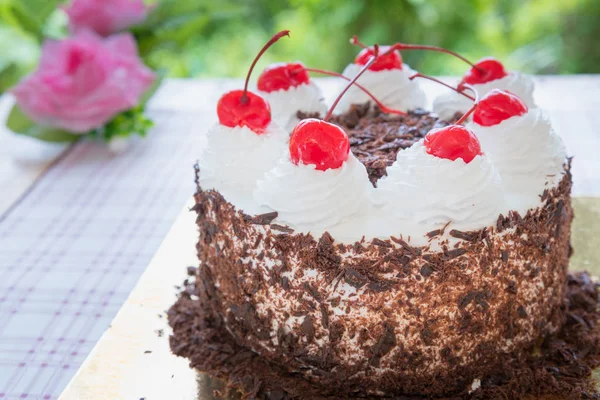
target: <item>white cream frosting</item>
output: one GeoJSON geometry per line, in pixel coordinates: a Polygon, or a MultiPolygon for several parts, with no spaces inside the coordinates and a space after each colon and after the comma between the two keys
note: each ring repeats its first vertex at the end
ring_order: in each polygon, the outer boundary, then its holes
{"type": "MultiPolygon", "coordinates": [[[[516,95],[522,99],[528,107],[532,108],[536,107],[533,97],[534,83],[531,76],[516,71],[512,71],[505,77],[481,84],[472,85],[477,91],[480,97],[482,97],[492,90],[497,89],[506,90],[516,95]]],[[[442,119],[449,119],[453,117],[456,112],[464,113],[473,105],[473,101],[458,93],[448,90],[448,92],[441,95],[436,98],[433,103],[433,111],[442,119]]]]}
{"type": "Polygon", "coordinates": [[[554,187],[560,180],[564,173],[564,165],[566,161],[566,149],[561,139],[554,131],[549,120],[540,109],[531,109],[526,114],[510,118],[496,125],[488,127],[481,126],[475,123],[470,123],[469,127],[476,134],[480,141],[484,152],[492,159],[504,181],[510,208],[523,213],[529,209],[540,205],[540,195],[546,187],[554,187]]]}
{"type": "Polygon", "coordinates": [[[369,192],[372,190],[365,167],[351,153],[346,161],[340,168],[323,171],[316,170],[314,165],[295,165],[287,155],[281,158],[277,166],[268,172],[257,184],[254,195],[256,202],[278,212],[278,222],[289,226],[297,231],[319,235],[324,231],[358,214],[364,214],[368,206],[369,192]]]}
{"type": "Polygon", "coordinates": [[[218,123],[207,133],[207,145],[199,158],[200,174],[200,184],[204,190],[214,189],[220,191],[229,201],[248,212],[253,211],[257,208],[252,206],[252,193],[258,180],[268,171],[276,165],[280,157],[287,152],[287,143],[290,136],[280,127],[275,122],[271,122],[263,134],[257,134],[247,127],[237,127],[231,128],[218,123]]]}
{"type": "MultiPolygon", "coordinates": [[[[356,81],[368,90],[383,104],[387,107],[403,111],[413,110],[417,108],[423,108],[426,103],[426,97],[417,79],[411,81],[409,77],[417,73],[406,64],[403,64],[403,69],[398,69],[375,71],[368,70],[356,81]]],[[[356,86],[351,86],[343,97],[336,108],[336,113],[342,113],[348,111],[351,105],[364,103],[368,101],[372,102],[371,98],[356,86]]],[[[347,66],[343,72],[343,75],[349,78],[354,78],[364,66],[352,63],[347,66]]],[[[345,87],[348,82],[340,79],[341,86],[345,87]]]]}
{"type": "Polygon", "coordinates": [[[287,90],[279,90],[271,92],[265,92],[259,91],[260,95],[264,97],[271,106],[272,118],[276,122],[288,132],[291,132],[299,121],[296,115],[298,111],[310,113],[318,112],[323,118],[328,109],[324,99],[324,96],[320,88],[312,80],[307,84],[303,84],[296,87],[291,87],[287,90]]]}
{"type": "Polygon", "coordinates": [[[389,218],[379,235],[398,235],[397,226],[411,227],[410,233],[423,235],[450,222],[452,228],[468,230],[492,225],[505,207],[502,182],[500,176],[491,161],[484,155],[477,156],[467,164],[460,158],[453,161],[436,157],[427,153],[422,140],[408,149],[400,151],[395,162],[387,171],[388,175],[379,181],[378,188],[373,193],[375,203],[381,208],[383,215],[389,218]]]}

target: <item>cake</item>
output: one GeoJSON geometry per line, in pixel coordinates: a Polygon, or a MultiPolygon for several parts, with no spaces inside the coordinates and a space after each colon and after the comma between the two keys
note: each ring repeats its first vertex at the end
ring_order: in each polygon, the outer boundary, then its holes
{"type": "MultiPolygon", "coordinates": [[[[424,109],[413,109],[402,115],[387,114],[347,92],[351,102],[348,111],[332,116],[331,108],[323,121],[309,118],[315,110],[297,110],[298,123],[287,142],[269,119],[254,126],[227,116],[209,134],[209,143],[196,169],[195,207],[199,236],[197,248],[200,263],[169,315],[172,352],[190,359],[191,365],[246,391],[247,397],[283,398],[441,396],[465,396],[478,390],[483,382],[508,365],[520,365],[537,342],[565,326],[570,227],[572,221],[570,164],[562,143],[541,111],[529,108],[517,95],[493,89],[453,125],[424,109]],[[468,128],[461,125],[472,114],[468,128]]],[[[248,113],[247,91],[229,92],[227,112],[239,115],[263,115],[264,104],[248,113]]],[[[353,81],[389,52],[375,46],[353,81]]]]}

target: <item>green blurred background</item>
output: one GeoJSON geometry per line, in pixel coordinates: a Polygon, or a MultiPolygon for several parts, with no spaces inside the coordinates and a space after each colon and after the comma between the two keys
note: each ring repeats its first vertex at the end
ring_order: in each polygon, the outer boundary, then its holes
{"type": "MultiPolygon", "coordinates": [[[[491,54],[505,61],[509,68],[543,74],[600,73],[600,0],[443,0],[435,1],[413,0],[278,0],[158,0],[156,8],[146,23],[134,28],[143,58],[151,67],[168,69],[170,75],[178,77],[215,77],[244,75],[251,60],[262,45],[275,32],[282,29],[291,29],[291,39],[284,39],[269,51],[264,61],[302,60],[306,65],[341,71],[358,50],[347,42],[353,34],[358,34],[363,42],[386,44],[397,42],[432,44],[453,49],[474,60],[491,54]]],[[[12,85],[21,76],[35,67],[39,53],[39,45],[44,37],[61,37],[66,35],[66,16],[55,8],[63,2],[56,0],[0,0],[0,91],[12,85]]],[[[451,57],[434,53],[412,51],[403,53],[403,57],[412,67],[429,74],[444,75],[463,74],[465,65],[451,57]]]]}

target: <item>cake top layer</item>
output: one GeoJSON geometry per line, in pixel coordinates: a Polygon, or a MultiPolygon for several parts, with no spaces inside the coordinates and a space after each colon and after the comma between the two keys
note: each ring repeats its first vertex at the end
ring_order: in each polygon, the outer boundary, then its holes
{"type": "Polygon", "coordinates": [[[353,105],[348,112],[333,117],[331,122],[343,128],[349,137],[352,153],[366,168],[371,182],[376,186],[376,182],[382,177],[386,175],[387,168],[393,164],[399,151],[408,148],[425,137],[430,130],[448,125],[447,122],[439,120],[436,115],[424,110],[409,111],[407,116],[383,114],[377,107],[373,107],[368,103],[353,105]]]}
{"type": "MultiPolygon", "coordinates": [[[[545,188],[554,187],[563,175],[564,149],[559,139],[537,109],[509,119],[491,127],[473,126],[478,136],[485,139],[484,154],[469,162],[439,158],[427,153],[424,138],[431,131],[449,125],[434,114],[423,110],[410,111],[405,116],[386,114],[367,103],[352,105],[351,111],[333,117],[331,122],[342,128],[348,135],[351,153],[342,168],[320,171],[309,165],[294,165],[286,149],[288,140],[285,132],[276,129],[265,135],[255,135],[251,132],[238,132],[241,128],[227,130],[218,126],[209,133],[208,147],[200,159],[202,188],[219,190],[229,202],[250,215],[274,211],[279,214],[276,223],[288,226],[298,232],[309,232],[317,236],[328,230],[339,242],[348,243],[365,238],[407,237],[415,246],[428,243],[427,232],[442,228],[451,222],[451,229],[474,230],[493,225],[500,214],[506,215],[513,209],[523,214],[541,204],[539,197],[545,188]],[[503,167],[498,174],[497,166],[503,167]]],[[[296,117],[303,118],[313,116],[299,111],[296,117]]]]}
{"type": "MultiPolygon", "coordinates": [[[[516,75],[505,71],[497,59],[474,64],[468,76],[455,88],[401,64],[382,69],[370,67],[404,49],[434,49],[430,46],[396,44],[390,48],[358,44],[372,54],[366,63],[354,62],[350,70],[338,75],[342,88],[324,116],[314,114],[319,107],[313,107],[319,91],[302,92],[299,88],[312,85],[310,81],[295,82],[298,73],[323,72],[297,64],[286,64],[267,71],[281,71],[268,79],[290,79],[291,84],[269,92],[275,105],[282,103],[284,128],[270,117],[270,103],[248,90],[248,80],[256,61],[265,50],[288,31],[283,31],[273,37],[259,53],[250,68],[244,89],[225,93],[217,107],[219,122],[208,134],[207,147],[199,158],[201,188],[218,190],[233,206],[247,214],[277,213],[277,224],[317,236],[328,231],[338,242],[349,243],[362,239],[405,237],[414,244],[427,241],[426,233],[449,226],[459,230],[477,230],[494,225],[499,216],[514,211],[524,214],[541,206],[542,191],[556,186],[564,174],[566,155],[562,141],[553,131],[548,119],[537,109],[530,108],[510,91],[492,89],[483,97],[474,86],[495,82],[499,84],[516,75]],[[418,77],[434,80],[454,90],[471,103],[469,108],[452,126],[423,109],[424,93],[420,87],[418,77]],[[491,73],[498,66],[501,75],[491,73]],[[495,66],[488,71],[487,64],[495,66]]],[[[445,53],[456,54],[445,49],[436,49],[445,53]]]]}

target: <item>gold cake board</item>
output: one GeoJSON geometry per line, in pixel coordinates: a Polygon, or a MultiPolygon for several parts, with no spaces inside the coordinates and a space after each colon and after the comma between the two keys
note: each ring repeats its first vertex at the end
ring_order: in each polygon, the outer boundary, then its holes
{"type": "MultiPolygon", "coordinates": [[[[176,287],[185,279],[187,265],[197,265],[195,246],[197,238],[194,213],[188,211],[191,202],[182,212],[132,293],[108,329],[58,400],[111,400],[115,399],[132,400],[144,399],[149,400],[205,400],[214,399],[213,390],[220,388],[219,383],[203,375],[199,375],[188,366],[188,360],[176,357],[170,353],[168,341],[169,332],[165,312],[176,300],[176,287]]],[[[600,276],[600,198],[581,197],[572,199],[576,216],[573,226],[572,242],[574,249],[571,265],[571,270],[587,270],[595,276],[600,276]]]]}

